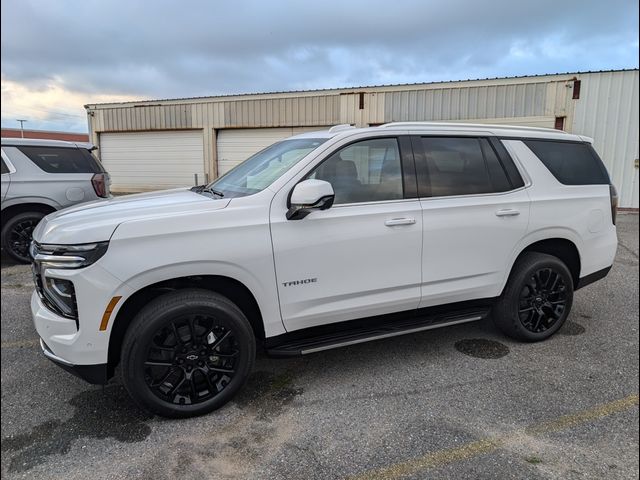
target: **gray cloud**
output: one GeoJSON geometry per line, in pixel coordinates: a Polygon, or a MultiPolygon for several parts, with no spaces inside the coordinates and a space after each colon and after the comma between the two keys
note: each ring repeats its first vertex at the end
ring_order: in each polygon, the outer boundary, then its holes
{"type": "Polygon", "coordinates": [[[280,90],[429,81],[631,67],[638,66],[638,3],[633,0],[611,0],[607,2],[554,1],[516,2],[512,0],[468,1],[399,1],[376,4],[367,1],[281,2],[249,1],[225,2],[193,1],[52,1],[8,0],[2,2],[2,78],[34,88],[42,88],[54,80],[62,82],[67,89],[89,95],[99,93],[134,95],[159,98],[280,90]]]}

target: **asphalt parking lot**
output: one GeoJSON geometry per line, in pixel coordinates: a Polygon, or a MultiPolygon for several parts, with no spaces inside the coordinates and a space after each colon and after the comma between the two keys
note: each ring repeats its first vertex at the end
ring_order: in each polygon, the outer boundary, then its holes
{"type": "Polygon", "coordinates": [[[561,332],[545,343],[521,344],[505,338],[488,323],[460,326],[319,353],[302,358],[278,360],[259,355],[252,378],[236,400],[206,417],[176,421],[149,416],[134,407],[117,378],[104,388],[89,385],[57,368],[40,354],[30,317],[28,300],[32,289],[29,268],[2,261],[1,378],[2,478],[66,478],[230,479],[437,478],[638,478],[638,215],[619,215],[619,248],[614,268],[606,279],[576,293],[573,312],[561,332]]]}

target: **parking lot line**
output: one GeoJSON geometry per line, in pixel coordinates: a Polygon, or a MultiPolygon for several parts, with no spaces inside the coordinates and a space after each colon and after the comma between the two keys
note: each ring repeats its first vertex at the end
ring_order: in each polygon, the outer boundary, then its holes
{"type": "Polygon", "coordinates": [[[0,346],[2,349],[21,348],[26,348],[33,347],[39,345],[39,339],[31,339],[27,340],[13,341],[0,342],[0,346]]]}
{"type": "Polygon", "coordinates": [[[435,468],[495,451],[503,446],[522,442],[527,436],[540,435],[564,430],[626,410],[631,407],[638,404],[639,396],[635,394],[621,399],[600,405],[592,408],[527,427],[523,430],[507,435],[484,439],[466,444],[460,447],[432,452],[420,457],[400,463],[374,470],[349,478],[353,480],[386,480],[397,479],[417,473],[424,470],[435,468]]]}

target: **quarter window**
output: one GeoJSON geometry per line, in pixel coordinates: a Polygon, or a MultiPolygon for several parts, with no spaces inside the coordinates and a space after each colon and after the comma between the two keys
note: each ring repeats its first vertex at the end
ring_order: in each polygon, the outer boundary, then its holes
{"type": "Polygon", "coordinates": [[[327,181],[332,184],[335,194],[335,204],[384,201],[403,198],[403,191],[402,172],[400,154],[397,139],[393,138],[382,138],[362,141],[347,146],[333,154],[320,164],[308,177],[327,181]]]}
{"type": "Polygon", "coordinates": [[[17,148],[42,170],[48,173],[102,173],[103,169],[99,163],[87,149],[78,148],[44,147],[32,146],[21,146],[17,148]]]}
{"type": "Polygon", "coordinates": [[[577,185],[610,184],[609,176],[601,160],[591,145],[584,143],[562,142],[543,140],[525,140],[525,144],[542,162],[558,181],[566,185],[577,185]]]}
{"type": "Polygon", "coordinates": [[[8,167],[3,158],[1,161],[1,174],[6,174],[10,172],[8,167]]]}

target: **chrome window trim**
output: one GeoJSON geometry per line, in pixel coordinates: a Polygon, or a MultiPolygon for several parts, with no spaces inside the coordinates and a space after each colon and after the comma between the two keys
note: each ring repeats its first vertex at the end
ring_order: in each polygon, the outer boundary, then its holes
{"type": "Polygon", "coordinates": [[[466,198],[479,198],[499,196],[507,195],[528,189],[531,185],[527,185],[515,189],[503,192],[492,192],[480,194],[451,195],[447,196],[437,196],[423,197],[419,197],[419,200],[423,201],[432,200],[455,199],[466,198]]]}
{"type": "Polygon", "coordinates": [[[409,198],[395,199],[376,201],[364,202],[342,203],[338,204],[334,204],[330,209],[337,208],[356,206],[367,206],[388,204],[397,203],[403,203],[414,202],[420,199],[417,197],[415,198],[409,198]]]}
{"type": "Polygon", "coordinates": [[[9,175],[13,173],[16,173],[16,169],[15,167],[9,159],[5,152],[3,148],[1,150],[1,157],[7,166],[9,170],[9,172],[1,174],[4,175],[9,175]]]}

